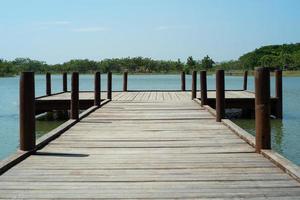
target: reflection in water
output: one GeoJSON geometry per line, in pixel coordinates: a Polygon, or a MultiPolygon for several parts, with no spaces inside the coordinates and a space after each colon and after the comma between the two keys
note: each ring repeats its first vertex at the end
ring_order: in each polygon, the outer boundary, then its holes
{"type": "MultiPolygon", "coordinates": [[[[271,122],[271,131],[272,145],[272,149],[279,153],[281,153],[283,152],[283,148],[284,132],[282,131],[283,127],[283,123],[282,120],[276,119],[272,119],[271,122]]],[[[245,130],[254,136],[255,136],[255,120],[253,119],[236,119],[232,121],[240,126],[245,130]]]]}
{"type": "Polygon", "coordinates": [[[36,138],[38,138],[45,134],[46,133],[52,130],[60,125],[66,121],[43,121],[37,120],[36,123],[36,138]]]}
{"type": "MultiPolygon", "coordinates": [[[[272,120],[272,141],[273,149],[280,152],[285,157],[300,165],[300,108],[299,104],[300,100],[300,77],[284,77],[283,80],[283,120],[272,120]]],[[[8,78],[0,78],[0,92],[3,98],[0,98],[0,160],[15,152],[19,144],[19,127],[18,122],[19,118],[18,103],[19,86],[18,88],[19,77],[10,77],[8,78]]],[[[128,78],[129,89],[180,89],[180,75],[132,75],[130,74],[128,78]]],[[[50,121],[50,122],[37,121],[37,131],[38,137],[54,128],[63,122],[50,121]]],[[[243,76],[226,76],[226,81],[225,85],[226,89],[242,89],[243,76]]],[[[80,90],[93,90],[93,75],[80,75],[80,90]]],[[[45,75],[35,75],[36,91],[36,96],[45,95],[45,75]]],[[[253,135],[255,132],[254,120],[233,120],[253,135]]],[[[52,92],[60,92],[62,88],[62,75],[52,75],[52,92]]],[[[122,75],[117,75],[113,74],[113,90],[122,90],[122,75]]],[[[215,76],[207,76],[207,83],[208,89],[215,89],[215,76]]],[[[107,77],[104,73],[101,78],[101,83],[102,91],[106,89],[107,77]]],[[[253,76],[249,76],[248,83],[249,90],[254,90],[253,76]]],[[[187,90],[191,88],[191,76],[187,74],[186,81],[187,90]]],[[[271,77],[271,92],[273,96],[275,89],[274,77],[271,77]]],[[[71,76],[68,76],[68,88],[70,88],[70,80],[71,76]]],[[[229,116],[232,117],[239,117],[237,116],[229,116]]]]}
{"type": "Polygon", "coordinates": [[[271,124],[272,142],[272,149],[273,149],[279,153],[281,153],[283,152],[282,145],[283,141],[284,133],[282,130],[283,125],[282,120],[276,119],[275,120],[271,120],[271,124]]]}

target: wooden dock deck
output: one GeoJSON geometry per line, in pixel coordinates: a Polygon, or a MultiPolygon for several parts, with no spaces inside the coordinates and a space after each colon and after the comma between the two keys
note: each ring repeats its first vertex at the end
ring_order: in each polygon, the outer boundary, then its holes
{"type": "Polygon", "coordinates": [[[56,139],[29,157],[0,176],[0,199],[216,199],[256,199],[295,200],[300,198],[300,183],[261,154],[255,153],[255,149],[246,142],[224,122],[216,122],[215,118],[206,107],[202,107],[185,92],[122,92],[115,93],[111,101],[82,119],[56,139]]]}
{"type": "MultiPolygon", "coordinates": [[[[165,100],[163,99],[177,100],[179,99],[182,100],[181,96],[184,96],[184,100],[185,99],[191,100],[191,91],[176,91],[168,90],[164,91],[160,90],[154,91],[156,90],[150,91],[136,91],[132,90],[130,91],[124,92],[118,91],[111,93],[113,94],[112,98],[115,100],[119,100],[119,99],[123,100],[124,96],[129,100],[133,100],[137,97],[142,99],[141,100],[149,99],[152,100],[165,100]],[[170,99],[171,97],[175,97],[171,99],[170,99]],[[176,97],[178,96],[179,98],[176,97]]],[[[255,94],[253,92],[241,90],[230,90],[225,92],[225,98],[234,99],[232,98],[237,98],[241,99],[248,98],[253,99],[255,98],[255,94]]],[[[45,96],[37,98],[37,99],[41,101],[60,100],[70,100],[71,98],[71,92],[66,92],[62,93],[54,94],[50,96],[45,96]]],[[[84,100],[89,100],[94,101],[94,92],[92,91],[81,91],[79,94],[79,99],[84,100]]],[[[216,97],[216,92],[214,91],[208,91],[207,93],[208,99],[215,99],[216,97]]],[[[106,98],[107,95],[106,92],[102,92],[101,95],[102,97],[106,98]]],[[[200,92],[198,91],[196,96],[200,96],[200,92]]]]}
{"type": "MultiPolygon", "coordinates": [[[[139,99],[143,101],[164,100],[171,100],[175,101],[182,100],[191,100],[191,91],[178,91],[174,90],[164,91],[160,90],[146,91],[131,90],[126,92],[118,91],[112,92],[112,99],[117,100],[134,100],[139,99]]],[[[42,113],[47,111],[58,110],[66,110],[70,109],[71,92],[64,92],[62,93],[55,94],[48,96],[44,96],[36,98],[36,110],[37,114],[42,113]]],[[[225,93],[225,108],[237,108],[246,110],[250,110],[253,117],[254,113],[255,95],[253,92],[244,90],[226,90],[225,93]]],[[[94,91],[81,91],[79,94],[79,105],[81,109],[86,109],[94,105],[94,91]]],[[[207,91],[207,104],[213,108],[215,108],[216,100],[216,91],[207,91]]],[[[276,116],[277,104],[277,98],[272,96],[271,101],[271,114],[276,116]]],[[[102,92],[101,95],[102,99],[104,99],[108,96],[106,92],[102,92]]],[[[201,101],[201,94],[198,90],[196,95],[201,101]]]]}

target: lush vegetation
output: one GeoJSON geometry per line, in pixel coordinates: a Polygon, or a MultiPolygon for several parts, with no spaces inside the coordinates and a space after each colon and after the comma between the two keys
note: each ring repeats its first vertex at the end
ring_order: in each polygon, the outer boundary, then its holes
{"type": "Polygon", "coordinates": [[[179,60],[175,61],[154,60],[150,58],[137,57],[131,58],[110,59],[106,59],[99,61],[95,61],[86,59],[82,60],[71,60],[62,64],[49,65],[44,62],[28,59],[30,58],[18,58],[12,61],[0,60],[0,76],[6,76],[13,75],[17,74],[22,71],[33,71],[37,73],[42,73],[49,72],[56,73],[77,71],[81,73],[90,73],[95,71],[99,71],[103,73],[110,71],[117,73],[120,73],[126,70],[132,73],[174,73],[180,71],[185,71],[188,73],[193,70],[204,68],[211,68],[214,62],[207,56],[201,61],[194,61],[192,57],[188,58],[192,60],[192,64],[188,60],[187,64],[179,60]]]}
{"type": "Polygon", "coordinates": [[[184,71],[188,73],[194,70],[199,70],[203,69],[210,70],[217,68],[222,68],[226,70],[242,70],[246,69],[251,70],[258,66],[262,66],[274,68],[281,68],[291,70],[300,69],[300,43],[295,44],[290,44],[265,46],[243,55],[238,60],[226,61],[228,62],[215,63],[209,56],[205,56],[202,60],[196,60],[192,57],[187,58],[186,63],[179,60],[175,61],[155,60],[148,58],[139,57],[127,58],[106,59],[99,61],[95,61],[86,59],[82,60],[71,60],[62,64],[58,64],[50,65],[43,62],[26,58],[18,58],[12,61],[0,59],[0,76],[6,76],[15,75],[23,71],[33,71],[37,73],[42,73],[49,72],[56,73],[77,71],[81,73],[90,73],[95,71],[99,71],[103,73],[110,71],[119,73],[126,70],[132,73],[174,73],[180,71],[184,71]]]}
{"type": "Polygon", "coordinates": [[[247,53],[243,55],[236,61],[231,61],[227,62],[219,63],[216,67],[227,69],[248,69],[252,70],[256,67],[262,66],[267,67],[274,68],[280,68],[286,70],[300,70],[300,43],[295,44],[271,45],[262,47],[251,52],[247,53]]]}

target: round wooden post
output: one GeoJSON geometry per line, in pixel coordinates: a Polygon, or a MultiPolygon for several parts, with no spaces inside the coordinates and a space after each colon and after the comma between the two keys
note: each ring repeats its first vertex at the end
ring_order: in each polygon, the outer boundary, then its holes
{"type": "Polygon", "coordinates": [[[123,91],[126,92],[127,91],[128,77],[128,73],[126,70],[123,74],[123,91]]]}
{"type": "Polygon", "coordinates": [[[49,96],[51,95],[51,74],[50,73],[46,73],[46,95],[49,96]]]}
{"type": "Polygon", "coordinates": [[[77,72],[73,72],[72,75],[72,80],[71,97],[71,119],[78,119],[79,117],[79,73],[77,72]]]}
{"type": "Polygon", "coordinates": [[[96,106],[100,106],[101,100],[101,76],[100,72],[96,72],[95,74],[94,83],[94,105],[96,106]]]}
{"type": "Polygon", "coordinates": [[[109,72],[107,74],[107,99],[110,99],[111,101],[112,97],[112,74],[113,73],[109,72]]]}
{"type": "Polygon", "coordinates": [[[224,70],[217,70],[216,75],[216,121],[219,122],[224,118],[225,114],[225,87],[224,74],[224,70]]]}
{"type": "Polygon", "coordinates": [[[207,105],[207,77],[206,70],[205,72],[204,70],[200,72],[200,79],[201,95],[201,106],[206,105],[207,105]]]}
{"type": "Polygon", "coordinates": [[[67,92],[67,73],[63,73],[63,92],[67,92]]]}
{"type": "Polygon", "coordinates": [[[193,71],[192,74],[192,99],[196,98],[197,94],[196,96],[197,88],[197,71],[193,71]]]}
{"type": "Polygon", "coordinates": [[[181,89],[182,91],[186,91],[186,84],[185,73],[183,70],[181,73],[181,89]]]}
{"type": "Polygon", "coordinates": [[[32,72],[22,72],[20,78],[20,108],[19,106],[20,116],[19,122],[20,128],[20,150],[27,151],[29,151],[35,149],[36,142],[35,137],[36,139],[35,132],[35,92],[34,73],[32,72]]]}
{"type": "Polygon", "coordinates": [[[283,115],[283,98],[282,81],[282,70],[276,70],[275,73],[276,90],[275,94],[277,98],[277,102],[276,115],[277,118],[282,119],[283,115]]]}
{"type": "Polygon", "coordinates": [[[256,152],[260,153],[261,149],[271,149],[270,116],[270,72],[268,68],[266,68],[260,67],[262,68],[257,68],[255,72],[255,116],[256,138],[256,152]]]}
{"type": "Polygon", "coordinates": [[[244,74],[244,79],[243,86],[243,90],[247,90],[247,84],[248,80],[247,82],[248,78],[248,71],[245,71],[244,74]]]}

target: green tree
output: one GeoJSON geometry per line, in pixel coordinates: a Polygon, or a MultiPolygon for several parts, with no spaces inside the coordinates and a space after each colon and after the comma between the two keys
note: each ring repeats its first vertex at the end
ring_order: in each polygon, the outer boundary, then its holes
{"type": "Polygon", "coordinates": [[[194,57],[190,56],[187,58],[187,64],[190,70],[195,70],[197,62],[196,64],[196,61],[192,58],[194,57]]]}
{"type": "Polygon", "coordinates": [[[272,59],[272,56],[268,55],[264,55],[266,56],[263,56],[260,60],[261,65],[264,67],[271,67],[273,57],[272,59]]]}
{"type": "Polygon", "coordinates": [[[10,76],[16,74],[17,72],[15,68],[12,63],[2,59],[0,59],[0,77],[3,76],[10,76]]]}
{"type": "Polygon", "coordinates": [[[285,53],[281,52],[280,57],[280,62],[282,63],[280,63],[283,68],[283,69],[287,69],[291,66],[290,65],[294,64],[294,61],[292,55],[288,53],[285,53]]]}
{"type": "Polygon", "coordinates": [[[204,57],[201,61],[201,65],[204,69],[209,70],[207,69],[212,69],[213,68],[213,64],[215,64],[215,63],[208,55],[204,57]]]}
{"type": "Polygon", "coordinates": [[[175,69],[176,71],[180,71],[184,70],[184,64],[180,61],[182,60],[178,59],[176,64],[175,69]]]}

